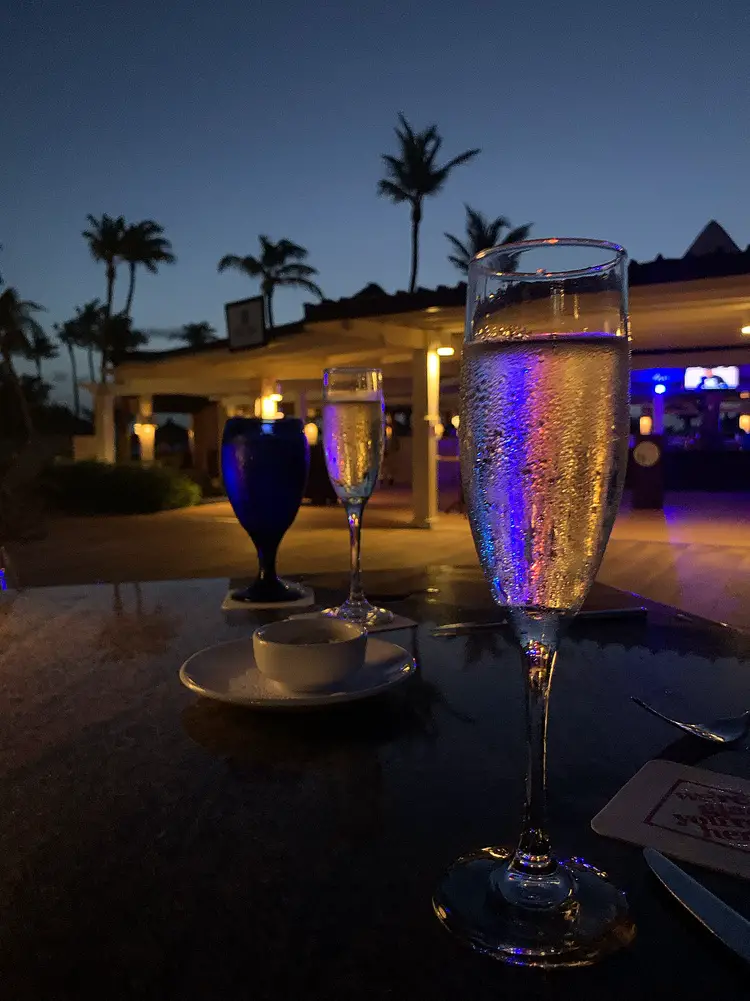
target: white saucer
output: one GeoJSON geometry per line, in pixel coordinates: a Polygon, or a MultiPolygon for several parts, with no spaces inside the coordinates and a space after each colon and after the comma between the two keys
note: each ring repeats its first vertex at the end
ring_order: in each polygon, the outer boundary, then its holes
{"type": "Polygon", "coordinates": [[[407,651],[400,646],[368,636],[365,663],[360,671],[329,689],[317,692],[293,692],[266,678],[256,667],[251,638],[221,643],[193,654],[182,666],[179,673],[181,682],[189,689],[203,696],[224,702],[262,709],[289,709],[306,708],[360,700],[384,691],[403,681],[416,671],[416,665],[407,651]]]}

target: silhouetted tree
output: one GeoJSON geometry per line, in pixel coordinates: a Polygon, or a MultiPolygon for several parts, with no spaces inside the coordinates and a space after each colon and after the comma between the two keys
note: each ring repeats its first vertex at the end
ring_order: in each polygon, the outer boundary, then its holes
{"type": "MultiPolygon", "coordinates": [[[[510,222],[503,216],[490,220],[477,210],[472,209],[469,205],[465,205],[466,213],[466,236],[463,242],[449,233],[444,234],[454,248],[454,254],[449,255],[448,259],[463,275],[467,275],[469,262],[478,253],[486,249],[518,242],[526,239],[533,224],[526,224],[512,229],[501,239],[502,231],[510,228],[510,222]]],[[[514,270],[516,263],[516,257],[508,254],[504,265],[507,270],[514,270]]]]}
{"type": "Polygon", "coordinates": [[[419,256],[419,229],[422,217],[422,205],[425,197],[439,192],[453,169],[475,157],[481,151],[477,148],[466,151],[441,166],[437,166],[436,159],[442,144],[442,139],[435,124],[416,134],[403,114],[399,114],[400,127],[395,128],[399,146],[399,155],[384,154],[381,158],[384,162],[387,176],[378,182],[378,194],[389,198],[395,203],[408,202],[411,209],[411,266],[409,291],[413,292],[416,288],[419,256]]]}
{"type": "Polygon", "coordinates": [[[322,299],[323,294],[319,286],[311,280],[318,274],[317,269],[301,262],[307,258],[308,250],[285,239],[273,244],[267,236],[260,235],[261,253],[259,257],[230,255],[225,255],[218,264],[218,271],[236,270],[251,278],[259,279],[264,302],[267,325],[269,329],[273,327],[273,313],[272,302],[275,289],[281,287],[296,287],[305,289],[322,299]]]}
{"type": "Polygon", "coordinates": [[[106,318],[106,310],[97,298],[86,303],[81,307],[76,307],[76,314],[74,318],[76,343],[87,352],[90,382],[96,382],[96,376],[94,362],[94,353],[101,350],[102,328],[106,318]]]}
{"type": "Polygon", "coordinates": [[[90,251],[94,260],[104,263],[106,276],[106,315],[111,317],[112,311],[117,265],[122,256],[122,249],[123,239],[126,227],[124,217],[113,218],[104,213],[99,219],[90,214],[86,217],[90,228],[82,233],[89,244],[90,251]]]}
{"type": "Polygon", "coordinates": [[[13,355],[30,357],[32,338],[45,332],[34,317],[33,313],[41,311],[43,307],[31,301],[21,300],[16,289],[8,287],[0,293],[0,360],[5,378],[11,386],[16,397],[25,433],[26,439],[32,439],[34,431],[33,421],[27,400],[13,363],[13,355]]]}
{"type": "MultiPolygon", "coordinates": [[[[68,352],[71,369],[72,388],[75,414],[78,419],[81,413],[76,359],[74,349],[79,346],[77,325],[75,320],[69,320],[62,324],[55,325],[55,330],[59,340],[68,352]]],[[[96,380],[92,377],[92,382],[96,380]]]]}
{"type": "Polygon", "coordinates": [[[130,316],[134,294],[137,267],[142,264],[150,273],[157,273],[159,264],[170,264],[176,261],[170,241],[164,237],[164,228],[153,220],[145,220],[126,226],[120,245],[120,255],[123,261],[127,263],[129,268],[129,286],[123,313],[130,316]]]}
{"type": "Polygon", "coordinates": [[[217,340],[215,328],[207,321],[184,324],[180,331],[176,331],[170,335],[170,340],[178,340],[183,342],[192,349],[197,349],[217,340]]]}
{"type": "Polygon", "coordinates": [[[146,344],[149,339],[145,333],[133,329],[130,318],[122,313],[104,319],[101,330],[100,382],[105,384],[109,364],[116,365],[123,361],[130,352],[146,344]]]}
{"type": "Polygon", "coordinates": [[[34,363],[38,380],[42,381],[42,362],[57,357],[59,351],[57,346],[54,342],[42,328],[37,326],[29,332],[29,342],[28,351],[26,358],[34,363]]]}

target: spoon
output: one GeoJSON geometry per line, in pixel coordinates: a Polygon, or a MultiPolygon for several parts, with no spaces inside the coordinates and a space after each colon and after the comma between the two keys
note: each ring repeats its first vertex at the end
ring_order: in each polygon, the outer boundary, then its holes
{"type": "Polygon", "coordinates": [[[636,697],[630,697],[632,701],[653,715],[689,734],[710,742],[720,744],[729,744],[737,741],[745,737],[750,729],[750,712],[746,712],[737,717],[721,718],[705,722],[686,722],[670,718],[636,697]]]}

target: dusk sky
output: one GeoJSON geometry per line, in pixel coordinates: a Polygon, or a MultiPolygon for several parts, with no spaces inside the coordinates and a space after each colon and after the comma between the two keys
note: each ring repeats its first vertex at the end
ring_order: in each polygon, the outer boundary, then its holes
{"type": "MultiPolygon", "coordinates": [[[[372,280],[391,291],[407,286],[409,266],[409,211],[376,196],[381,152],[395,151],[393,127],[401,110],[417,129],[436,121],[443,135],[446,158],[478,145],[482,155],[456,171],[441,194],[425,204],[420,285],[456,282],[443,232],[463,233],[465,200],[486,213],[507,215],[514,224],[533,222],[534,236],[568,235],[600,237],[622,242],[636,259],[681,255],[707,220],[717,218],[742,248],[750,242],[750,90],[747,61],[750,15],[744,0],[638,0],[617,4],[591,0],[519,4],[332,0],[328,3],[136,0],[129,3],[11,0],[3,18],[6,43],[0,65],[0,199],[0,271],[8,284],[47,307],[46,324],[70,317],[75,305],[104,294],[104,275],[80,235],[89,211],[162,222],[179,260],[155,277],[140,273],[133,318],[137,327],[171,328],[208,318],[223,333],[223,302],[257,293],[257,286],[238,275],[216,273],[217,260],[225,253],[255,254],[259,232],[306,245],[328,298],[350,295],[372,280]]],[[[281,290],[276,299],[277,323],[298,318],[306,294],[281,290]]]]}

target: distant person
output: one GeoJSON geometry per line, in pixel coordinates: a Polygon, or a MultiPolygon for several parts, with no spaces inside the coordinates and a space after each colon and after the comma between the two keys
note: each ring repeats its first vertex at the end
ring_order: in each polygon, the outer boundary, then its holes
{"type": "Polygon", "coordinates": [[[713,373],[713,370],[707,369],[697,386],[698,390],[709,389],[713,390],[722,389],[729,389],[728,385],[720,375],[713,373]]]}

